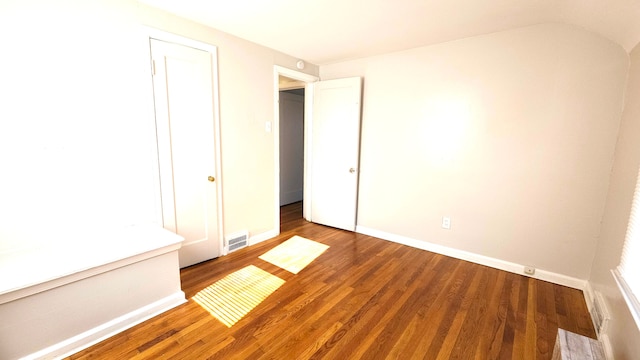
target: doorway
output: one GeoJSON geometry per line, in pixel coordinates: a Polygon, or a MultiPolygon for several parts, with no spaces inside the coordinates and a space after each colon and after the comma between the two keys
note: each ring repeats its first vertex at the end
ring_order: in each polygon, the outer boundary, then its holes
{"type": "MultiPolygon", "coordinates": [[[[296,197],[302,200],[309,197],[309,183],[302,180],[307,178],[306,160],[307,156],[307,149],[304,145],[304,139],[308,137],[309,131],[307,123],[311,117],[313,94],[313,84],[320,79],[314,76],[275,65],[274,70],[274,133],[275,167],[274,228],[279,234],[280,230],[280,209],[282,202],[287,202],[296,197]],[[302,124],[297,123],[297,129],[291,128],[285,119],[283,132],[286,139],[293,141],[294,145],[290,143],[281,144],[281,97],[281,90],[285,93],[284,97],[295,100],[284,100],[296,102],[288,106],[294,114],[294,119],[300,117],[300,105],[302,108],[302,124]],[[292,162],[296,161],[298,165],[302,167],[301,174],[299,169],[294,169],[291,176],[298,180],[294,184],[302,184],[302,194],[297,193],[290,184],[282,184],[281,174],[282,176],[281,155],[288,158],[292,162]],[[295,156],[282,154],[281,145],[285,147],[286,152],[288,146],[299,146],[301,141],[302,153],[297,150],[293,151],[303,158],[295,160],[295,156]]],[[[306,220],[310,220],[310,210],[308,204],[303,202],[303,216],[306,220]]],[[[290,171],[286,169],[289,164],[285,165],[285,172],[290,171]]],[[[293,181],[289,179],[284,181],[293,181]]]]}
{"type": "MultiPolygon", "coordinates": [[[[280,158],[280,207],[290,204],[303,201],[304,165],[304,87],[300,88],[283,87],[282,85],[279,92],[279,106],[280,116],[279,120],[280,158]]],[[[287,84],[298,83],[290,81],[291,79],[280,76],[280,84],[287,84]]]]}
{"type": "Polygon", "coordinates": [[[303,158],[303,216],[305,220],[355,232],[357,208],[357,196],[359,173],[359,153],[361,110],[362,78],[358,77],[320,81],[316,77],[275,66],[274,130],[275,167],[274,228],[278,234],[280,230],[281,167],[280,162],[280,79],[300,82],[299,87],[304,83],[303,158]]]}

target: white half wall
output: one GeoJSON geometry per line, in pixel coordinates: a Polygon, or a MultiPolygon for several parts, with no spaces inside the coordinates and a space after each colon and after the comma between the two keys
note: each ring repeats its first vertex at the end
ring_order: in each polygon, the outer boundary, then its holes
{"type": "Polygon", "coordinates": [[[559,24],[543,24],[384,55],[323,66],[319,70],[322,80],[352,76],[364,76],[360,182],[357,225],[361,227],[511,263],[532,266],[542,271],[582,280],[588,279],[603,212],[622,106],[629,57],[620,46],[584,30],[559,24]],[[451,230],[442,229],[441,224],[443,216],[451,217],[451,230]]]}
{"type": "Polygon", "coordinates": [[[0,281],[0,359],[45,359],[58,358],[78,351],[185,302],[185,295],[181,289],[178,261],[178,252],[183,238],[157,226],[149,227],[129,227],[121,229],[111,229],[98,233],[88,233],[83,237],[65,244],[58,244],[11,254],[0,254],[0,273],[4,274],[0,281]],[[90,238],[100,239],[99,244],[91,244],[90,238]]]}

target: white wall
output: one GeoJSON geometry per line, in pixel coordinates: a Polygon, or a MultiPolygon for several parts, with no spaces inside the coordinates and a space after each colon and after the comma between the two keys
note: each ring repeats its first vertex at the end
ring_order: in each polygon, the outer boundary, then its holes
{"type": "Polygon", "coordinates": [[[573,27],[556,24],[544,24],[374,57],[323,66],[319,69],[322,80],[351,76],[364,76],[364,88],[358,226],[458,249],[579,279],[587,279],[596,247],[620,118],[629,57],[622,48],[605,39],[573,27]],[[452,230],[440,228],[441,216],[451,216],[452,230]]]}
{"type": "MultiPolygon", "coordinates": [[[[158,221],[156,178],[154,171],[154,121],[148,45],[141,23],[218,46],[219,60],[224,212],[226,233],[248,228],[252,235],[272,230],[274,215],[274,153],[273,134],[264,131],[264,121],[273,121],[273,64],[293,68],[297,59],[142,5],[133,0],[102,1],[60,0],[18,0],[0,2],[0,42],[3,46],[0,61],[0,170],[0,253],[45,243],[60,242],[83,235],[90,242],[90,234],[103,229],[138,223],[158,221]]],[[[317,75],[317,67],[310,65],[304,70],[317,75]]]]}
{"type": "Polygon", "coordinates": [[[120,2],[118,6],[97,2],[63,1],[3,1],[0,5],[0,34],[3,50],[0,60],[0,164],[2,175],[0,179],[0,252],[45,242],[65,241],[78,236],[86,236],[110,227],[152,221],[156,218],[152,168],[150,160],[153,125],[150,121],[148,53],[135,28],[135,7],[120,2]]]}
{"type": "Polygon", "coordinates": [[[626,99],[615,155],[615,160],[611,174],[608,195],[599,238],[591,272],[590,283],[593,289],[600,292],[604,295],[612,317],[609,323],[608,337],[611,342],[614,353],[616,359],[635,359],[640,353],[640,333],[612,276],[610,270],[615,268],[619,263],[626,232],[640,161],[640,47],[637,46],[631,53],[631,64],[626,92],[626,99]]]}

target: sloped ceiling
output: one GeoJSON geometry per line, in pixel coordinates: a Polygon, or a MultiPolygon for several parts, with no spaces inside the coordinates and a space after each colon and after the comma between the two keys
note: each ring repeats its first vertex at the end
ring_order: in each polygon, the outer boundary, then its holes
{"type": "Polygon", "coordinates": [[[640,40],[640,0],[391,0],[139,0],[144,3],[316,64],[321,65],[339,61],[396,51],[541,23],[556,22],[574,25],[599,34],[622,46],[625,50],[630,51],[640,40]]]}

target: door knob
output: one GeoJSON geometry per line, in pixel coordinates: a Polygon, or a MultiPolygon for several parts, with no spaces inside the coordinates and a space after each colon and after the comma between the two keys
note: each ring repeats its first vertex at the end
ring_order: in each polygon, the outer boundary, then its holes
{"type": "Polygon", "coordinates": [[[351,173],[355,173],[356,172],[355,168],[350,168],[349,171],[351,173]]]}
{"type": "Polygon", "coordinates": [[[214,182],[215,180],[216,179],[212,176],[208,176],[208,181],[210,182],[214,182]]]}

